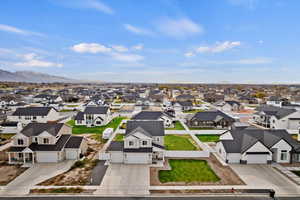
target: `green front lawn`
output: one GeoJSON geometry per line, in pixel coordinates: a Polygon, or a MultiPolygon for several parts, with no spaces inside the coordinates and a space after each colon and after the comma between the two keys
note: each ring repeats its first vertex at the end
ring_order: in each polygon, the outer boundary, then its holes
{"type": "Polygon", "coordinates": [[[166,135],[164,138],[164,143],[167,151],[168,150],[200,150],[200,147],[198,147],[194,140],[188,135],[166,135]]]}
{"type": "Polygon", "coordinates": [[[70,120],[70,121],[66,123],[74,128],[72,128],[72,133],[75,134],[82,134],[89,133],[102,134],[103,131],[107,128],[113,128],[115,130],[119,125],[123,119],[126,119],[123,117],[117,117],[113,119],[108,123],[108,124],[104,126],[94,127],[88,127],[80,125],[81,126],[76,126],[74,120],[70,120]]]}
{"type": "Polygon", "coordinates": [[[220,137],[219,135],[196,135],[199,140],[203,142],[218,142],[220,137]]]}
{"type": "Polygon", "coordinates": [[[185,130],[185,129],[181,123],[180,121],[175,121],[174,126],[174,128],[166,128],[166,130],[185,130]]]}
{"type": "Polygon", "coordinates": [[[124,140],[124,134],[117,134],[114,139],[114,141],[116,141],[120,142],[124,140]]]}
{"type": "Polygon", "coordinates": [[[160,182],[164,183],[171,182],[183,182],[187,183],[196,182],[216,182],[220,180],[220,179],[214,172],[210,167],[206,160],[195,160],[189,159],[187,160],[169,160],[169,163],[171,167],[171,170],[163,170],[159,171],[159,178],[160,182]]]}

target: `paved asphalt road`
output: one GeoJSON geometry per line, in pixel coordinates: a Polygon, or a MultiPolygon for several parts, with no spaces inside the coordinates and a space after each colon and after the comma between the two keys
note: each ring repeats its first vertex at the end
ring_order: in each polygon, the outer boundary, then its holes
{"type": "MultiPolygon", "coordinates": [[[[271,198],[265,197],[235,197],[231,196],[225,197],[85,197],[81,196],[63,197],[54,196],[52,197],[0,197],[0,200],[55,200],[106,200],[272,200],[271,198]]],[[[299,200],[299,197],[283,197],[281,198],[276,198],[276,200],[299,200]]]]}

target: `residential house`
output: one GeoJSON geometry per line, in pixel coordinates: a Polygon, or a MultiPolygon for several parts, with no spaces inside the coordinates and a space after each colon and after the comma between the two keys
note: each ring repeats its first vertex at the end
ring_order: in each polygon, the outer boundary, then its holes
{"type": "Polygon", "coordinates": [[[287,101],[287,99],[277,96],[271,96],[267,99],[266,104],[269,105],[279,107],[280,107],[283,105],[281,104],[287,101]]]}
{"type": "Polygon", "coordinates": [[[109,146],[106,151],[110,157],[108,159],[110,163],[141,164],[150,164],[161,161],[163,162],[165,153],[164,142],[164,134],[165,136],[163,121],[159,121],[155,120],[154,121],[134,120],[128,120],[127,123],[124,141],[120,142],[116,141],[111,142],[110,146],[109,146]]]}
{"type": "Polygon", "coordinates": [[[222,158],[228,163],[256,164],[269,164],[273,162],[279,163],[283,163],[300,162],[300,143],[293,139],[286,130],[279,130],[257,129],[247,129],[243,129],[231,130],[225,133],[220,136],[220,140],[216,146],[217,151],[222,158]]]}
{"type": "Polygon", "coordinates": [[[91,107],[86,107],[84,111],[82,112],[78,112],[75,118],[75,123],[76,125],[95,126],[101,126],[105,125],[109,122],[111,118],[110,114],[110,110],[108,106],[95,106],[91,107]]]}
{"type": "Polygon", "coordinates": [[[256,107],[256,111],[258,111],[253,114],[253,121],[259,125],[269,128],[276,129],[285,129],[289,131],[289,132],[293,132],[298,133],[298,131],[300,127],[300,111],[295,109],[282,108],[274,106],[269,106],[265,105],[257,108],[256,107]]]}
{"type": "Polygon", "coordinates": [[[158,111],[142,111],[132,117],[132,120],[160,120],[164,122],[164,127],[169,128],[174,126],[173,121],[174,121],[173,118],[175,116],[171,116],[169,113],[158,111]]]}
{"type": "Polygon", "coordinates": [[[192,101],[180,101],[176,102],[172,102],[172,105],[174,110],[176,114],[184,111],[188,111],[193,109],[193,105],[192,101]]]}
{"type": "Polygon", "coordinates": [[[13,138],[13,145],[7,151],[9,159],[9,164],[32,163],[48,163],[59,162],[65,160],[75,160],[79,159],[86,153],[87,149],[87,145],[86,141],[83,137],[77,136],[72,136],[72,128],[62,123],[29,123],[23,130],[16,134],[13,138]]]}
{"type": "Polygon", "coordinates": [[[32,122],[47,123],[45,122],[55,121],[59,119],[60,118],[59,114],[56,109],[55,109],[51,107],[25,107],[23,108],[17,108],[15,112],[8,116],[8,121],[11,121],[20,122],[24,125],[25,125],[32,122]]]}
{"type": "Polygon", "coordinates": [[[231,101],[221,101],[214,103],[215,106],[225,112],[237,112],[243,109],[243,106],[237,101],[229,100],[231,101]]]}
{"type": "Polygon", "coordinates": [[[190,115],[187,119],[187,125],[191,128],[230,128],[231,126],[235,121],[235,119],[228,115],[218,110],[212,110],[208,111],[198,112],[193,115],[190,115]]]}

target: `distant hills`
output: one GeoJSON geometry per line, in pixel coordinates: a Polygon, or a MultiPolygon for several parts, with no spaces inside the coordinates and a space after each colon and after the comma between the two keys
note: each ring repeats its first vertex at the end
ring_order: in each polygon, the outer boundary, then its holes
{"type": "Polygon", "coordinates": [[[73,82],[79,82],[78,80],[66,78],[64,77],[51,75],[44,73],[35,72],[31,71],[19,71],[13,72],[2,70],[0,68],[0,81],[13,82],[24,82],[43,83],[64,82],[72,83],[73,82]]]}

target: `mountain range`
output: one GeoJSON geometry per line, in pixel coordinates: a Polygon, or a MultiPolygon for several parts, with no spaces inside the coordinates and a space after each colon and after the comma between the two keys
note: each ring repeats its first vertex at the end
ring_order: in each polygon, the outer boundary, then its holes
{"type": "Polygon", "coordinates": [[[64,82],[70,82],[68,83],[75,82],[79,82],[78,80],[66,78],[66,77],[50,75],[49,74],[36,72],[30,71],[20,71],[12,72],[0,69],[0,81],[15,82],[24,82],[43,83],[64,82]]]}

